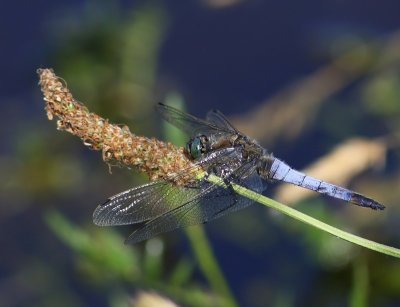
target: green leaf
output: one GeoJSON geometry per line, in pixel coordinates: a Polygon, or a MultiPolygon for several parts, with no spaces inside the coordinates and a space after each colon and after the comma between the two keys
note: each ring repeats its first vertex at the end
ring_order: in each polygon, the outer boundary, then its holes
{"type": "Polygon", "coordinates": [[[183,258],[178,262],[170,276],[169,280],[169,284],[176,286],[183,286],[188,283],[193,272],[194,268],[194,266],[193,262],[187,259],[183,258]]]}
{"type": "Polygon", "coordinates": [[[135,249],[121,245],[122,238],[113,231],[100,232],[95,235],[90,235],[88,231],[68,221],[61,213],[52,210],[47,212],[44,217],[47,224],[56,235],[68,246],[75,251],[78,257],[78,266],[82,269],[91,274],[93,278],[99,278],[104,275],[111,275],[118,276],[126,280],[131,280],[135,278],[140,274],[139,270],[138,259],[135,249]]]}

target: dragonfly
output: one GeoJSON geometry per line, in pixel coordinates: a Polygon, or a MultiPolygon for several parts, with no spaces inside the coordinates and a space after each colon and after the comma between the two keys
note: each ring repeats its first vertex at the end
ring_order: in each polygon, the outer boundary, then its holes
{"type": "MultiPolygon", "coordinates": [[[[188,158],[193,161],[195,168],[199,166],[208,173],[221,177],[227,186],[223,187],[207,181],[207,175],[202,179],[181,186],[165,180],[160,180],[130,189],[111,197],[105,202],[97,207],[93,214],[93,220],[96,225],[105,226],[140,224],[139,228],[126,239],[126,243],[137,243],[161,234],[179,228],[208,222],[251,205],[254,201],[235,193],[231,185],[237,184],[261,194],[265,191],[269,183],[278,182],[285,182],[363,207],[379,210],[386,208],[381,203],[355,192],[328,182],[314,178],[294,169],[250,138],[236,129],[220,111],[212,110],[208,112],[204,120],[167,105],[160,103],[155,107],[163,118],[190,136],[185,148],[185,152],[188,158]]],[[[175,176],[183,176],[192,170],[188,169],[175,176]]]]}

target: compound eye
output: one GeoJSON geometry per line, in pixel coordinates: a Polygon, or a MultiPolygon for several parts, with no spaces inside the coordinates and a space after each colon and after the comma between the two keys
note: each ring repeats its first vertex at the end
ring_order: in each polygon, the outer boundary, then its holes
{"type": "Polygon", "coordinates": [[[190,156],[195,160],[198,159],[201,155],[201,142],[198,136],[190,142],[187,145],[190,156]]]}

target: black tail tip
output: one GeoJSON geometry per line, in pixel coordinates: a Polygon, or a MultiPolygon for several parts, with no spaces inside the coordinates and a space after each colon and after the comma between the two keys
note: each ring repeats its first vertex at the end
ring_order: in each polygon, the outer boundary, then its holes
{"type": "Polygon", "coordinates": [[[357,205],[370,208],[374,210],[384,210],[385,208],[386,207],[382,204],[372,199],[359,194],[353,194],[351,200],[351,202],[357,205]]]}
{"type": "Polygon", "coordinates": [[[385,208],[385,206],[377,202],[375,202],[369,206],[371,209],[376,210],[384,210],[385,208]]]}

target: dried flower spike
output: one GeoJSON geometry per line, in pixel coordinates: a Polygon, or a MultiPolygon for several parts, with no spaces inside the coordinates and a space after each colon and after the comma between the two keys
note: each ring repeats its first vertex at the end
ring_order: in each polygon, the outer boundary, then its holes
{"type": "Polygon", "coordinates": [[[109,123],[107,119],[102,118],[96,114],[91,112],[82,104],[75,100],[64,82],[56,75],[52,69],[38,69],[39,81],[46,105],[45,109],[49,120],[58,117],[57,128],[71,133],[81,138],[84,144],[94,150],[102,150],[103,160],[110,165],[135,167],[142,172],[146,172],[151,180],[163,179],[179,185],[183,185],[195,179],[201,168],[196,168],[192,162],[186,157],[182,147],[178,148],[172,144],[163,142],[153,138],[148,138],[131,133],[127,126],[121,127],[109,123]],[[179,176],[175,176],[187,168],[193,170],[179,176]]]}

